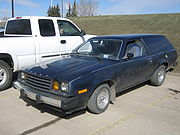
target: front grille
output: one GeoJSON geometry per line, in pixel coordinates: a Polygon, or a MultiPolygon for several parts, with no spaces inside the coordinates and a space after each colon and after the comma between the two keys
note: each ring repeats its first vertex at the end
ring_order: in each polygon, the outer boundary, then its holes
{"type": "Polygon", "coordinates": [[[27,74],[26,77],[25,84],[28,86],[37,90],[49,91],[51,88],[51,80],[49,79],[38,76],[33,75],[29,74],[27,74]]]}

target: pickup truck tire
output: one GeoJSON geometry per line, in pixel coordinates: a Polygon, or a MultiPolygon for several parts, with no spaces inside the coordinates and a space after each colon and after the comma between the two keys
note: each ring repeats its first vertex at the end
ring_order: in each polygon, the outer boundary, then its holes
{"type": "Polygon", "coordinates": [[[161,65],[155,72],[150,80],[151,84],[155,86],[161,86],[164,82],[166,74],[166,69],[164,65],[161,65]]]}
{"type": "Polygon", "coordinates": [[[90,112],[97,114],[99,114],[105,111],[107,110],[105,109],[107,109],[110,102],[110,88],[107,84],[103,84],[101,85],[95,89],[95,90],[88,101],[88,108],[90,112]]]}
{"type": "Polygon", "coordinates": [[[7,89],[10,85],[12,81],[13,75],[11,68],[7,63],[1,60],[0,61],[0,90],[2,90],[7,89]]]}

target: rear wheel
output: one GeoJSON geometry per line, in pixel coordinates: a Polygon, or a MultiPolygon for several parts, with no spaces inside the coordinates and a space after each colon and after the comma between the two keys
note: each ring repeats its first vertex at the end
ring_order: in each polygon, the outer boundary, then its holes
{"type": "Polygon", "coordinates": [[[96,89],[92,95],[91,96],[88,102],[88,108],[92,113],[99,114],[105,111],[107,110],[105,109],[107,109],[110,102],[110,87],[106,84],[102,84],[104,85],[101,85],[97,88],[96,89]]]}
{"type": "Polygon", "coordinates": [[[12,81],[13,75],[12,71],[9,65],[5,62],[0,60],[0,90],[3,90],[9,87],[12,81]]]}
{"type": "Polygon", "coordinates": [[[164,65],[161,65],[155,72],[150,80],[151,84],[157,86],[161,86],[164,82],[166,74],[166,69],[164,65]]]}

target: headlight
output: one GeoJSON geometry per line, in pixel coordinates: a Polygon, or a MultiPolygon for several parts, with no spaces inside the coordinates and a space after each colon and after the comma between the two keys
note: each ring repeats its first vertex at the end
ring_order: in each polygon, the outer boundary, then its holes
{"type": "Polygon", "coordinates": [[[66,83],[62,82],[61,85],[61,90],[65,92],[68,92],[68,83],[66,83]]]}
{"type": "Polygon", "coordinates": [[[26,73],[22,72],[20,74],[20,78],[23,80],[27,79],[26,78],[26,73]]]}

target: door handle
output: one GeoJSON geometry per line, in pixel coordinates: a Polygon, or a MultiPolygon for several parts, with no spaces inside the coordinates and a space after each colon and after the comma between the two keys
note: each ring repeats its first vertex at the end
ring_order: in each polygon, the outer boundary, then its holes
{"type": "Polygon", "coordinates": [[[61,42],[60,40],[61,44],[66,44],[66,40],[61,40],[61,42]]]}

